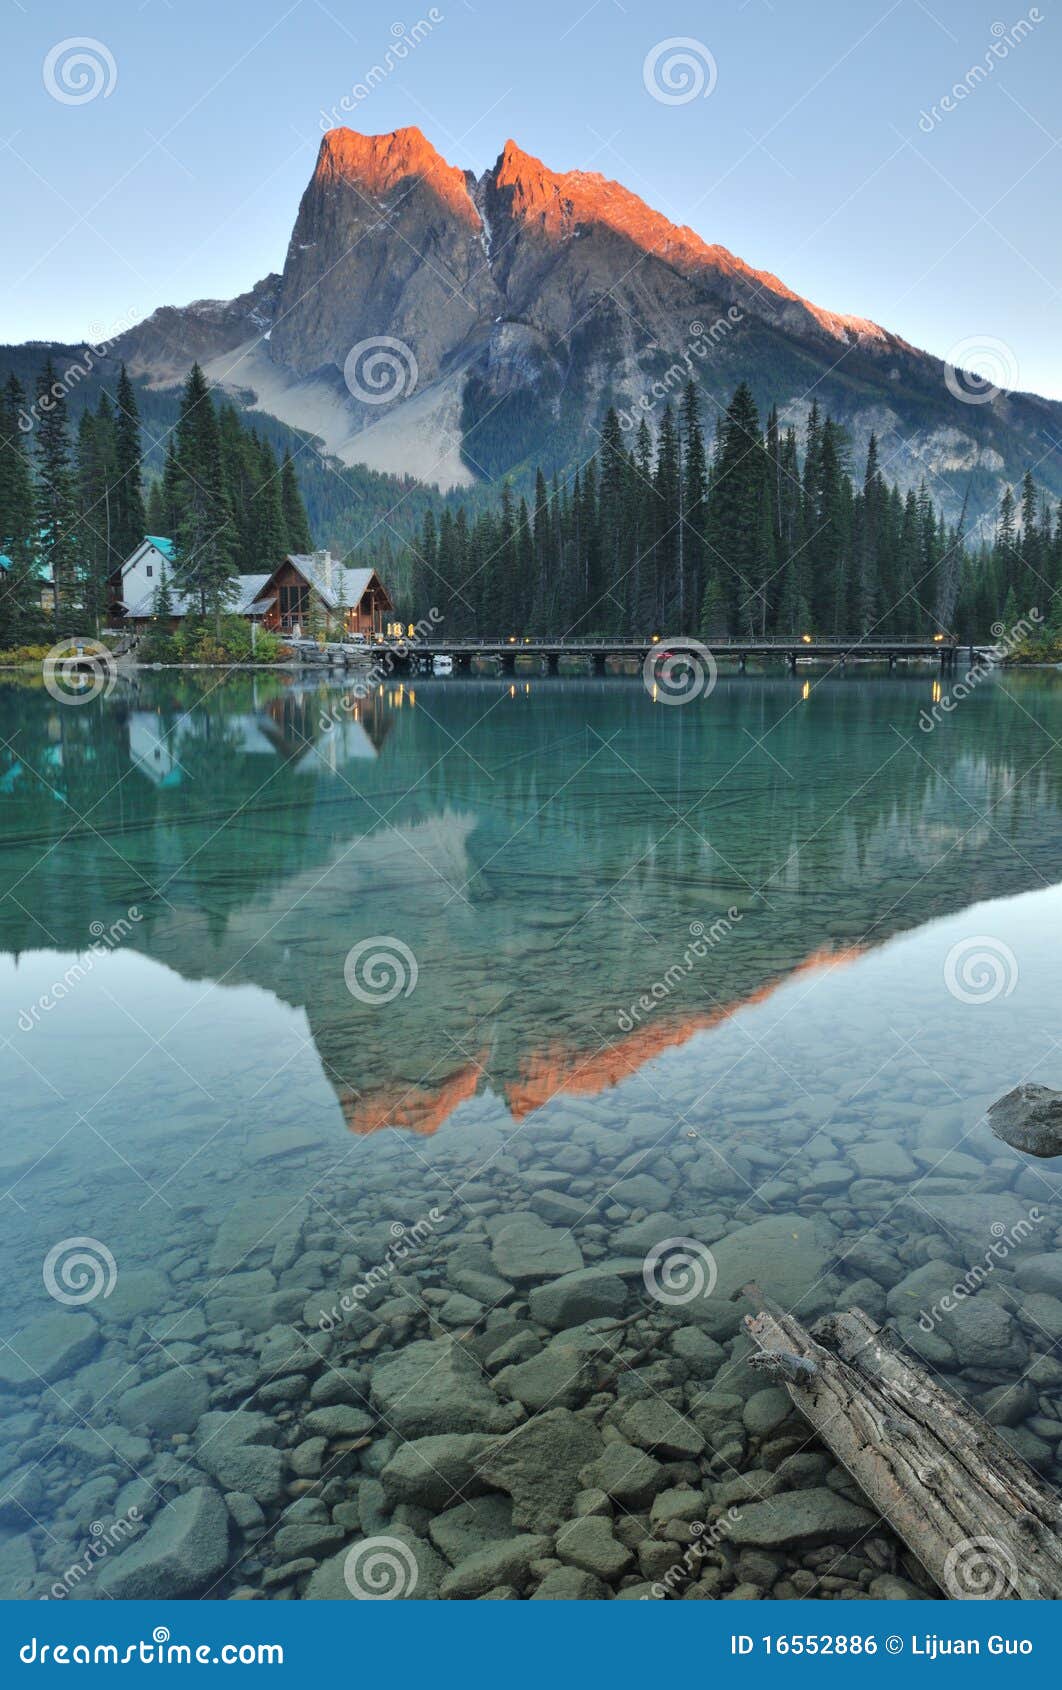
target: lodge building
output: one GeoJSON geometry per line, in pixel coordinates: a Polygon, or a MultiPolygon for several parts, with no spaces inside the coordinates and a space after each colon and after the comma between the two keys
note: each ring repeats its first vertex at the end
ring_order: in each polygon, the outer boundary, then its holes
{"type": "MultiPolygon", "coordinates": [[[[236,576],[236,591],[227,609],[281,635],[306,636],[316,625],[338,637],[341,631],[370,638],[382,634],[395,606],[373,568],[350,569],[326,549],[308,554],[289,554],[272,572],[236,576]]],[[[182,594],[173,584],[174,547],[171,539],[148,535],[111,581],[110,619],[113,626],[131,626],[141,632],[153,625],[160,581],[166,575],[173,612],[171,629],[200,611],[195,597],[182,594]]]]}

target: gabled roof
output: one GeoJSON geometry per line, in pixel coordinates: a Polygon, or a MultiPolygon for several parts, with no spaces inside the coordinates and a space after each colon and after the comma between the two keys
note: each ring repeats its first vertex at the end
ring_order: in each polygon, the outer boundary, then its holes
{"type": "Polygon", "coordinates": [[[174,558],[174,543],[172,539],[158,536],[146,535],[146,542],[152,546],[171,562],[174,558]]]}
{"type": "Polygon", "coordinates": [[[310,554],[289,554],[286,561],[295,567],[315,589],[326,606],[334,610],[340,604],[340,590],[345,608],[355,608],[374,578],[390,604],[390,597],[372,568],[352,569],[331,558],[329,552],[317,552],[310,554]]]}
{"type": "MultiPolygon", "coordinates": [[[[230,613],[247,614],[259,598],[263,588],[272,577],[267,573],[236,576],[238,591],[226,609],[230,613]]],[[[186,595],[170,585],[170,595],[174,615],[179,617],[198,613],[198,601],[196,595],[186,595]]],[[[155,590],[127,608],[126,616],[137,619],[149,618],[154,613],[155,590]]]]}

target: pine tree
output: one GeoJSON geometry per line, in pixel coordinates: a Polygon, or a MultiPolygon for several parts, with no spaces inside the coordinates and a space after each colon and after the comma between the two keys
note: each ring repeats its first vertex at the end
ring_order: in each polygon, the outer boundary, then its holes
{"type": "Polygon", "coordinates": [[[80,566],[80,591],[93,628],[98,633],[105,620],[110,600],[109,583],[121,566],[123,554],[115,544],[114,524],[117,472],[116,440],[113,408],[104,392],[95,415],[87,410],[82,413],[78,426],[77,467],[78,526],[77,543],[80,566]]]}
{"type": "Polygon", "coordinates": [[[237,538],[223,467],[221,432],[208,384],[199,365],[195,363],[185,386],[177,432],[176,458],[181,477],[177,488],[178,518],[175,557],[175,575],[177,587],[197,603],[202,617],[212,614],[217,630],[222,611],[234,595],[237,538]]]}
{"type": "Polygon", "coordinates": [[[22,422],[27,416],[25,392],[12,374],[0,398],[0,550],[8,561],[6,572],[0,579],[0,649],[22,643],[24,632],[39,620],[39,591],[35,579],[36,549],[35,545],[36,507],[31,469],[22,422]]]}
{"type": "Polygon", "coordinates": [[[51,581],[54,599],[54,622],[57,633],[74,633],[79,621],[79,596],[77,534],[78,525],[76,487],[67,432],[67,410],[65,392],[49,357],[37,380],[35,449],[37,544],[43,574],[51,581]]]}
{"type": "Polygon", "coordinates": [[[281,469],[280,492],[286,535],[285,552],[303,556],[314,550],[313,540],[291,452],[286,450],[281,469]]]}
{"type": "Polygon", "coordinates": [[[705,449],[696,390],[692,382],[687,385],[682,405],[681,424],[683,455],[683,566],[677,617],[679,630],[685,632],[693,625],[702,608],[706,554],[705,535],[708,481],[705,449]]]}
{"type": "Polygon", "coordinates": [[[123,362],[116,392],[114,509],[112,526],[113,549],[121,561],[126,560],[141,543],[145,536],[147,526],[142,491],[142,454],[139,410],[133,385],[123,362]]]}
{"type": "Polygon", "coordinates": [[[656,533],[654,543],[655,610],[654,621],[657,628],[665,630],[677,623],[683,588],[683,543],[682,479],[679,438],[670,404],[664,408],[657,444],[657,457],[653,486],[656,497],[656,533]]]}
{"type": "Polygon", "coordinates": [[[709,490],[706,537],[709,553],[709,573],[719,573],[728,608],[728,628],[741,633],[752,632],[760,613],[763,578],[762,534],[762,495],[766,464],[757,409],[749,386],[741,382],[726,412],[709,490]]]}

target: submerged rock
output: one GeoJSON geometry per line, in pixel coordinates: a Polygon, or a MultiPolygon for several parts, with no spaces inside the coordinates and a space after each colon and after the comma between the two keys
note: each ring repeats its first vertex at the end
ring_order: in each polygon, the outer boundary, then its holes
{"type": "Polygon", "coordinates": [[[200,1596],[224,1570],[228,1561],[229,1533],[229,1513],[219,1493],[203,1487],[191,1490],[163,1509],[145,1534],[103,1565],[99,1578],[99,1588],[112,1599],[139,1600],[185,1599],[200,1596]]]}
{"type": "Polygon", "coordinates": [[[512,1505],[508,1498],[497,1494],[488,1494],[458,1504],[435,1517],[428,1528],[431,1541],[453,1566],[491,1543],[513,1538],[512,1505]]]}
{"type": "Polygon", "coordinates": [[[848,1501],[827,1486],[785,1493],[740,1507],[728,1530],[729,1541],[741,1547],[783,1547],[856,1542],[878,1523],[873,1513],[848,1501]]]}
{"type": "Polygon", "coordinates": [[[304,1596],[309,1600],[345,1600],[356,1599],[429,1600],[439,1597],[441,1582],[450,1569],[428,1542],[407,1527],[399,1524],[388,1526],[380,1537],[356,1538],[317,1568],[310,1580],[304,1596]]]}
{"type": "Polygon", "coordinates": [[[529,1580],[531,1564],[545,1555],[550,1547],[550,1537],[539,1535],[520,1535],[490,1544],[467,1556],[443,1579],[440,1594],[443,1598],[466,1599],[480,1597],[502,1584],[520,1588],[529,1580]]]}
{"type": "Polygon", "coordinates": [[[556,1330],[561,1330],[600,1317],[616,1317],[622,1314],[626,1306],[628,1293],[624,1281],[608,1266],[575,1271],[536,1287],[530,1292],[529,1305],[532,1318],[556,1330]]]}
{"type": "Polygon", "coordinates": [[[1062,1092],[1039,1084],[1025,1083],[1016,1087],[991,1106],[988,1112],[988,1121],[996,1136],[1014,1148],[1041,1158],[1062,1155],[1062,1092]]]}
{"type": "Polygon", "coordinates": [[[445,1509],[458,1495],[473,1496],[485,1487],[477,1472],[477,1463],[494,1445],[494,1438],[480,1434],[443,1434],[401,1443],[381,1473],[381,1480],[386,1494],[396,1502],[411,1502],[432,1510],[445,1509]]]}
{"type": "Polygon", "coordinates": [[[553,1532],[571,1517],[575,1497],[582,1488],[578,1473],[601,1456],[603,1440],[594,1426],[566,1408],[556,1408],[533,1417],[496,1446],[480,1463],[480,1472],[490,1484],[508,1493],[513,1499],[513,1523],[518,1531],[553,1532]]]}
{"type": "Polygon", "coordinates": [[[569,1233],[547,1225],[538,1214],[528,1211],[519,1211],[505,1217],[502,1222],[492,1227],[492,1257],[495,1270],[503,1279],[517,1284],[575,1272],[583,1267],[583,1257],[578,1245],[569,1233]]]}
{"type": "Polygon", "coordinates": [[[416,1439],[442,1433],[467,1433],[504,1430],[511,1421],[501,1410],[476,1361],[456,1342],[423,1340],[412,1343],[377,1367],[372,1382],[371,1399],[389,1427],[405,1439],[416,1439]]]}
{"type": "Polygon", "coordinates": [[[129,1431],[160,1437],[192,1431],[208,1406],[211,1397],[206,1379],[183,1368],[174,1368],[140,1384],[129,1387],[118,1399],[117,1416],[129,1431]]]}
{"type": "Polygon", "coordinates": [[[631,1552],[614,1537],[612,1520],[601,1516],[586,1516],[568,1523],[557,1535],[556,1554],[561,1561],[606,1582],[618,1579],[628,1568],[633,1558],[631,1552]]]}
{"type": "Polygon", "coordinates": [[[100,1344],[98,1324],[87,1311],[65,1311],[57,1310],[32,1321],[10,1340],[0,1353],[0,1387],[17,1392],[36,1392],[46,1384],[52,1384],[90,1361],[100,1344]]]}

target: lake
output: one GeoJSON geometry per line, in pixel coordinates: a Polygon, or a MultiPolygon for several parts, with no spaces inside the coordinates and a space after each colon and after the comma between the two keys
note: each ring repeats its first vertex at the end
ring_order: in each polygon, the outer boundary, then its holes
{"type": "Polygon", "coordinates": [[[994,1138],[984,1110],[1023,1079],[1062,1085],[1062,681],[1053,671],[996,674],[946,712],[949,681],[929,666],[896,673],[722,675],[711,695],[670,708],[630,678],[414,679],[353,701],[341,685],[272,675],[148,672],[83,705],[59,705],[41,686],[0,684],[0,1063],[3,1072],[0,1585],[4,1596],[264,1596],[435,1595],[901,1595],[934,1590],[784,1398],[747,1364],[745,1280],[807,1318],[855,1304],[882,1321],[1054,1483],[1062,1477],[1062,1288],[1057,1173],[994,1138]]]}

